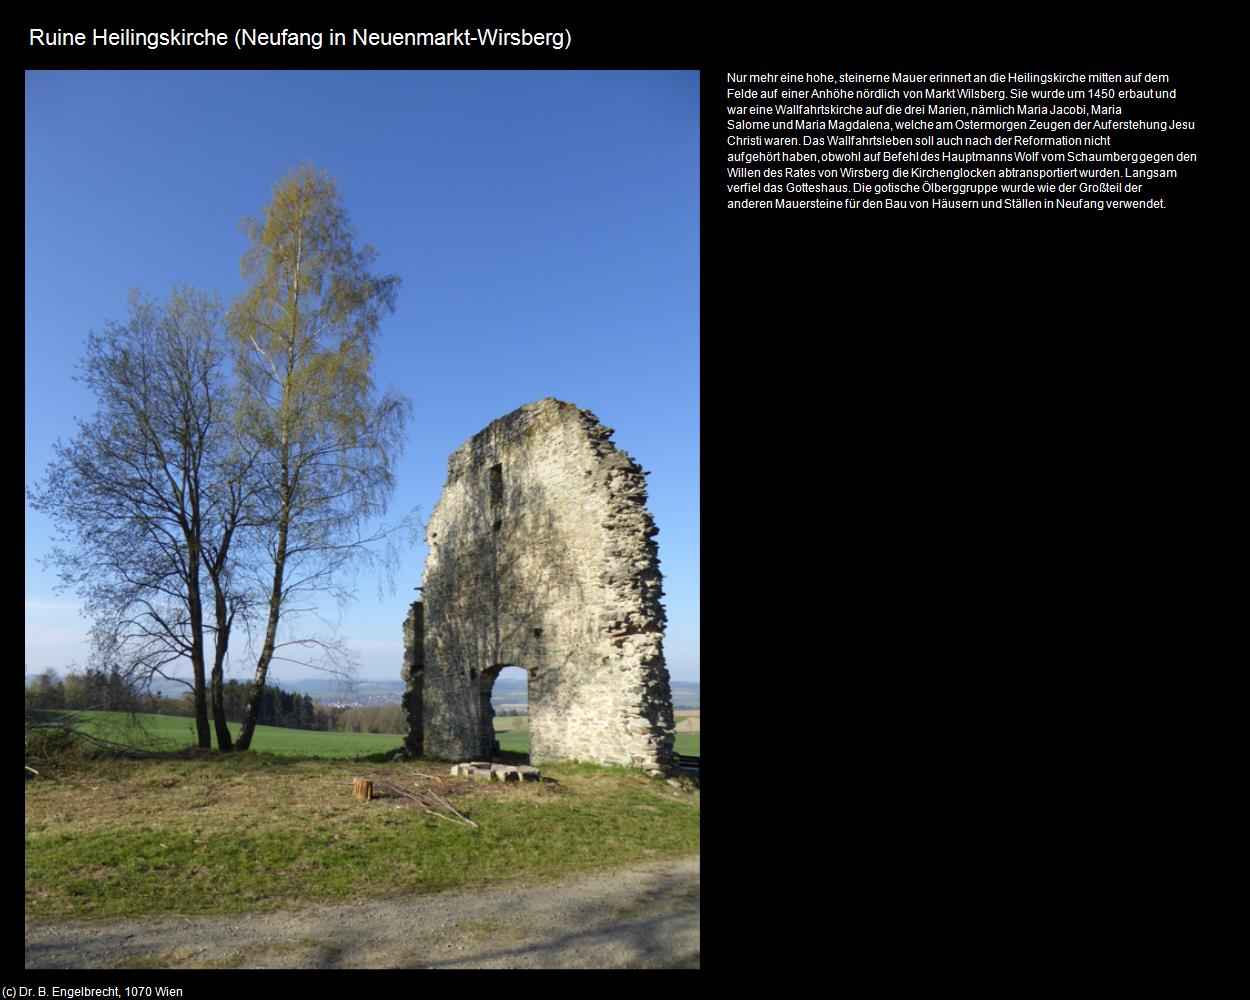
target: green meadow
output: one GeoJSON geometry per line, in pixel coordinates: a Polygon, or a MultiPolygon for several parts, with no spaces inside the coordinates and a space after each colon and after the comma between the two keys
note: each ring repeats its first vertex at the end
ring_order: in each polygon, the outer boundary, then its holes
{"type": "Polygon", "coordinates": [[[30,921],[246,912],[490,885],[526,884],[643,861],[689,855],[699,850],[699,791],[691,781],[650,778],[640,771],[583,764],[544,765],[542,782],[504,785],[443,777],[445,763],[419,761],[399,763],[303,758],[260,753],[210,755],[186,752],[137,760],[71,755],[61,761],[27,757],[42,776],[25,781],[25,916],[30,921]],[[351,790],[356,776],[435,788],[477,826],[464,826],[430,814],[406,797],[354,798],[351,790]]]}
{"type": "MultiPolygon", "coordinates": [[[[635,769],[572,763],[543,764],[541,783],[517,785],[483,784],[448,776],[445,761],[390,761],[402,739],[397,735],[339,734],[258,726],[251,754],[219,754],[195,749],[193,720],[180,717],[96,712],[77,714],[76,725],[102,739],[144,749],[152,755],[136,760],[46,731],[28,735],[26,763],[39,773],[25,781],[25,856],[27,921],[250,911],[488,884],[531,883],[642,860],[685,856],[699,850],[699,790],[692,780],[652,778],[635,769]],[[363,802],[351,794],[357,776],[434,787],[478,826],[469,828],[423,812],[411,799],[390,796],[363,802]]],[[[528,753],[528,729],[500,732],[501,748],[528,753]]],[[[678,735],[678,752],[697,753],[698,732],[678,735]]]]}
{"type": "MultiPolygon", "coordinates": [[[[522,729],[510,728],[502,731],[496,727],[497,737],[501,751],[529,753],[528,729],[522,729]]],[[[700,756],[699,747],[700,733],[676,733],[674,748],[676,753],[692,756],[700,756]]]]}
{"type": "MultiPolygon", "coordinates": [[[[176,751],[196,746],[195,722],[187,717],[144,714],[131,716],[124,713],[102,712],[75,713],[75,726],[88,734],[150,752],[176,751]]],[[[403,736],[391,734],[359,734],[322,732],[257,725],[251,748],[259,753],[298,757],[353,758],[393,752],[402,746],[403,736]]],[[[238,723],[229,723],[232,736],[237,737],[240,727],[238,723]]],[[[71,713],[41,712],[37,716],[64,716],[71,713]]]]}
{"type": "MultiPolygon", "coordinates": [[[[403,738],[395,734],[358,734],[321,732],[268,726],[257,726],[252,746],[256,752],[281,756],[350,759],[392,753],[402,746],[403,738]]],[[[122,713],[98,712],[76,713],[75,725],[86,732],[104,739],[152,752],[178,751],[196,746],[195,720],[185,717],[145,714],[132,716],[122,713]]],[[[522,753],[529,753],[528,718],[523,716],[496,716],[495,727],[501,750],[522,753]]],[[[675,751],[680,754],[699,756],[700,732],[675,734],[675,751]]],[[[35,715],[47,718],[68,713],[40,712],[35,715]]],[[[238,736],[239,724],[230,723],[231,735],[238,736]]]]}

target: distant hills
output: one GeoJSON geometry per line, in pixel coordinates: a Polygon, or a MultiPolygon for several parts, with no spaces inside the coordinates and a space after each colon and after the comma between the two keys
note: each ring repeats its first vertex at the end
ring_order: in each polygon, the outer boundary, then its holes
{"type": "MultiPolygon", "coordinates": [[[[394,694],[397,701],[402,694],[405,684],[399,680],[385,680],[363,679],[348,683],[329,676],[308,678],[293,683],[271,677],[270,684],[288,692],[311,695],[314,699],[339,697],[345,694],[374,695],[394,694]]],[[[187,685],[176,680],[155,678],[150,685],[150,691],[169,697],[177,697],[190,690],[187,685]]],[[[27,687],[40,675],[28,674],[24,676],[27,687]]],[[[232,678],[245,683],[251,680],[245,675],[232,678]]]]}
{"type": "MultiPolygon", "coordinates": [[[[335,697],[346,691],[359,695],[379,695],[393,693],[398,697],[404,692],[404,683],[399,680],[384,680],[362,679],[357,681],[350,688],[332,678],[311,678],[292,683],[276,682],[285,690],[310,695],[315,698],[322,697],[335,697]]],[[[506,695],[511,701],[523,700],[529,686],[524,678],[510,677],[500,677],[495,683],[492,694],[497,698],[506,695]]],[[[672,681],[670,685],[675,703],[680,700],[684,703],[692,698],[696,704],[685,707],[697,707],[700,687],[699,682],[672,681]]]]}
{"type": "Polygon", "coordinates": [[[332,677],[313,677],[290,683],[282,681],[275,682],[285,690],[312,696],[314,699],[338,697],[345,694],[362,695],[380,695],[394,693],[397,701],[403,693],[405,686],[402,680],[359,679],[349,683],[332,677]]]}
{"type": "MultiPolygon", "coordinates": [[[[399,702],[404,690],[404,683],[400,680],[360,679],[350,683],[327,676],[306,678],[292,683],[278,680],[271,682],[288,692],[310,695],[314,700],[339,700],[348,699],[375,702],[390,701],[399,702]]],[[[521,677],[498,678],[494,686],[492,700],[496,702],[524,703],[527,696],[527,681],[521,677]]],[[[699,708],[699,682],[671,681],[670,685],[675,708],[699,708]]],[[[177,697],[189,690],[184,684],[157,678],[150,687],[152,691],[168,697],[177,697]]],[[[38,674],[25,674],[25,682],[27,687],[37,678],[38,674]]]]}

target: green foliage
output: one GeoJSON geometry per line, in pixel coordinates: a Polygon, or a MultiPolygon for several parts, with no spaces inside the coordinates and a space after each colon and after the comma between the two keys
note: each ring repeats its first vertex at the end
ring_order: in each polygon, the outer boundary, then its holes
{"type": "Polygon", "coordinates": [[[252,244],[241,267],[249,288],[230,309],[229,325],[236,344],[238,369],[249,390],[240,417],[249,432],[268,452],[277,492],[275,517],[321,524],[330,511],[344,512],[349,507],[335,491],[346,488],[351,505],[365,504],[364,515],[380,514],[392,485],[391,466],[400,446],[402,426],[411,405],[397,394],[375,395],[372,371],[375,339],[382,316],[393,309],[400,278],[369,273],[377,252],[368,246],[359,249],[339,192],[329,176],[304,165],[278,183],[262,220],[246,219],[242,225],[252,244]]]}
{"type": "MultiPolygon", "coordinates": [[[[412,404],[395,392],[376,393],[373,380],[374,343],[383,314],[393,311],[399,278],[369,271],[377,253],[370,247],[359,248],[335,182],[310,166],[301,166],[278,183],[261,219],[243,220],[251,244],[241,267],[248,288],[230,309],[228,325],[236,346],[236,369],[245,391],[236,418],[241,435],[258,449],[257,471],[266,487],[259,495],[258,518],[272,566],[264,639],[256,664],[255,691],[263,690],[269,665],[280,644],[278,631],[313,594],[349,601],[355,592],[342,584],[341,574],[355,562],[379,559],[371,544],[386,539],[388,531],[374,528],[372,521],[384,513],[394,486],[394,464],[403,446],[403,427],[412,404]]],[[[293,640],[346,667],[343,645],[309,638],[293,640]]],[[[260,707],[253,697],[246,712],[239,744],[246,750],[260,707]]],[[[380,558],[384,567],[396,566],[399,553],[393,549],[380,558]]]]}
{"type": "Polygon", "coordinates": [[[333,729],[338,732],[351,733],[382,733],[406,735],[408,728],[407,717],[400,704],[389,704],[359,706],[339,710],[335,715],[333,729]]]}
{"type": "Polygon", "coordinates": [[[41,728],[27,724],[25,731],[25,758],[28,763],[56,762],[71,754],[79,754],[81,745],[69,730],[60,728],[41,728]]]}
{"type": "MultiPolygon", "coordinates": [[[[260,711],[258,719],[259,724],[300,729],[323,729],[314,704],[310,696],[286,691],[277,686],[268,685],[261,693],[260,711]]],[[[223,685],[223,695],[228,721],[242,722],[251,686],[232,680],[223,685]]]]}
{"type": "Polygon", "coordinates": [[[46,668],[25,690],[25,707],[26,711],[65,708],[65,686],[54,668],[46,668]]]}

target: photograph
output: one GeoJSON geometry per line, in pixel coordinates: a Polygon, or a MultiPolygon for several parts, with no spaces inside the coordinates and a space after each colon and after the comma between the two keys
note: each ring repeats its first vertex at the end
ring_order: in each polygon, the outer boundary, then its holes
{"type": "Polygon", "coordinates": [[[700,968],[700,72],[680,69],[554,70],[81,69],[25,71],[25,969],[47,970],[700,968]]]}

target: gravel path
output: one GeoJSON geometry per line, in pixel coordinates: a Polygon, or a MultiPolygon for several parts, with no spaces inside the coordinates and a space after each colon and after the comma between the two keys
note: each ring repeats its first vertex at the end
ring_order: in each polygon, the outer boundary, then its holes
{"type": "Polygon", "coordinates": [[[699,967],[699,857],[693,858],[595,874],[544,886],[486,889],[241,916],[39,924],[25,928],[25,968],[550,968],[699,967]]]}

